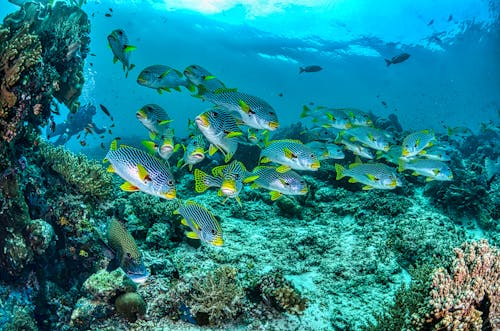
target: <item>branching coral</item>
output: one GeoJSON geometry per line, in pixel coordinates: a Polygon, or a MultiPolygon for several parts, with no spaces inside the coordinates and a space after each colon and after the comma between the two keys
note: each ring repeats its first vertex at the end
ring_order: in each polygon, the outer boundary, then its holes
{"type": "Polygon", "coordinates": [[[455,249],[456,257],[449,272],[442,267],[435,271],[432,277],[431,295],[432,299],[428,302],[432,308],[432,312],[426,323],[434,324],[436,330],[480,330],[484,327],[496,330],[500,329],[500,251],[494,247],[490,247],[486,239],[478,242],[465,243],[459,248],[455,249]]]}
{"type": "Polygon", "coordinates": [[[44,142],[40,142],[39,147],[42,156],[52,169],[61,175],[66,182],[75,186],[81,193],[89,194],[98,198],[102,198],[109,197],[113,190],[111,174],[107,173],[99,163],[90,161],[84,154],[76,155],[61,147],[54,147],[48,143],[44,142]]]}
{"type": "Polygon", "coordinates": [[[199,324],[203,324],[203,317],[208,320],[208,324],[215,325],[219,325],[232,319],[242,312],[244,294],[243,289],[236,283],[236,269],[229,267],[223,266],[209,273],[205,276],[194,279],[192,285],[194,291],[191,296],[192,301],[190,305],[192,312],[199,324]]]}
{"type": "Polygon", "coordinates": [[[292,314],[300,315],[307,307],[307,300],[300,295],[290,282],[285,279],[281,271],[273,271],[263,276],[260,281],[258,286],[262,297],[265,302],[282,311],[285,311],[292,314]]]}

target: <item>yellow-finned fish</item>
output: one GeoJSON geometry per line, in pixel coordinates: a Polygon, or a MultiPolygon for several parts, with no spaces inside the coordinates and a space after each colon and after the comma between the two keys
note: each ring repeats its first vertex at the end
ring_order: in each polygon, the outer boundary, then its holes
{"type": "Polygon", "coordinates": [[[284,139],[282,140],[275,140],[268,142],[265,148],[261,150],[260,159],[261,163],[275,162],[281,165],[277,169],[278,172],[285,172],[291,169],[298,170],[302,170],[317,171],[320,166],[320,162],[317,156],[309,147],[305,145],[299,140],[284,139]]]}
{"type": "Polygon", "coordinates": [[[306,144],[317,156],[320,161],[324,160],[333,159],[344,159],[345,157],[342,147],[333,143],[325,142],[313,141],[306,144]]]}
{"type": "Polygon", "coordinates": [[[145,282],[150,275],[143,262],[142,255],[134,239],[131,235],[125,228],[121,222],[113,218],[108,225],[107,232],[108,244],[115,252],[115,258],[108,267],[108,271],[111,271],[120,266],[122,269],[133,282],[141,284],[145,282]]]}
{"type": "Polygon", "coordinates": [[[276,130],[279,126],[279,122],[275,111],[272,106],[262,99],[251,95],[230,89],[218,89],[212,92],[207,90],[203,85],[198,86],[199,92],[197,96],[214,104],[228,111],[237,113],[243,123],[248,126],[253,128],[266,130],[276,130]]]}
{"type": "Polygon", "coordinates": [[[344,131],[344,135],[350,140],[354,142],[359,142],[368,147],[377,150],[384,151],[388,151],[390,148],[390,142],[392,139],[390,135],[386,132],[382,130],[370,127],[357,127],[352,129],[344,131]]]}
{"type": "Polygon", "coordinates": [[[325,128],[344,129],[348,129],[352,127],[351,120],[348,114],[341,110],[324,106],[318,106],[312,110],[308,106],[304,105],[303,110],[301,114],[301,118],[310,117],[312,118],[312,122],[325,128]]]}
{"type": "Polygon", "coordinates": [[[166,111],[160,106],[156,104],[147,104],[142,107],[136,112],[136,117],[148,130],[150,134],[150,138],[153,140],[157,138],[158,136],[160,140],[165,139],[164,135],[166,130],[169,129],[170,122],[172,121],[166,111]]]}
{"type": "Polygon", "coordinates": [[[173,176],[165,163],[161,160],[151,155],[144,151],[128,146],[117,146],[117,141],[114,139],[104,161],[110,161],[110,165],[107,171],[116,173],[126,181],[125,183],[120,186],[122,190],[129,192],[141,191],[151,195],[167,199],[174,199],[176,196],[176,190],[173,176]]]}
{"type": "Polygon", "coordinates": [[[346,176],[350,177],[349,182],[354,183],[359,182],[366,185],[363,186],[363,190],[378,189],[394,189],[399,186],[402,186],[401,181],[397,175],[395,170],[384,164],[378,163],[369,163],[363,164],[358,161],[350,165],[348,169],[346,169],[339,164],[335,164],[335,168],[337,173],[336,179],[339,180],[346,176]]]}
{"type": "Polygon", "coordinates": [[[368,113],[365,112],[361,110],[353,108],[338,108],[338,109],[343,111],[349,115],[351,123],[354,127],[359,126],[373,126],[373,122],[368,113]]]}
{"type": "Polygon", "coordinates": [[[182,224],[190,227],[191,231],[186,233],[187,238],[197,239],[215,246],[222,246],[224,242],[223,237],[222,229],[219,223],[212,213],[202,206],[192,201],[189,200],[173,213],[176,214],[180,214],[183,218],[181,221],[182,224]]]}
{"type": "Polygon", "coordinates": [[[225,155],[225,162],[229,162],[236,151],[238,146],[239,138],[243,135],[231,114],[224,110],[216,108],[213,108],[199,115],[194,119],[200,131],[211,145],[209,147],[209,155],[213,155],[218,149],[225,155]]]}
{"type": "Polygon", "coordinates": [[[136,47],[129,44],[128,38],[123,29],[116,29],[111,32],[107,37],[108,43],[111,49],[114,56],[113,61],[115,63],[119,60],[122,64],[127,78],[130,70],[132,70],[135,66],[134,64],[130,64],[130,52],[136,49],[136,47]]]}
{"type": "Polygon", "coordinates": [[[181,144],[175,144],[173,138],[174,140],[174,134],[173,129],[167,129],[164,133],[163,143],[159,144],[153,141],[142,141],[142,143],[147,149],[153,156],[156,152],[162,159],[168,161],[173,154],[179,150],[181,144]]]}
{"type": "Polygon", "coordinates": [[[163,65],[151,65],[142,70],[137,79],[137,84],[157,90],[161,95],[163,91],[169,92],[173,89],[180,92],[181,91],[180,87],[183,86],[191,92],[195,92],[195,86],[191,82],[187,81],[183,74],[179,71],[169,66],[163,65]]]}
{"type": "Polygon", "coordinates": [[[262,187],[270,191],[271,200],[274,201],[278,199],[283,195],[305,195],[308,191],[308,186],[302,177],[292,170],[282,173],[276,171],[276,167],[268,166],[258,166],[253,169],[252,174],[256,176],[256,177],[252,184],[252,188],[262,187]]]}
{"type": "Polygon", "coordinates": [[[425,154],[426,151],[424,149],[433,145],[434,141],[436,140],[433,132],[429,130],[424,130],[416,132],[410,134],[403,139],[402,146],[402,156],[408,158],[415,156],[419,154],[425,154]]]}
{"type": "Polygon", "coordinates": [[[351,141],[344,138],[342,138],[338,141],[345,146],[345,149],[351,151],[354,155],[369,159],[374,159],[375,156],[373,154],[371,150],[363,146],[357,144],[351,141]]]}
{"type": "Polygon", "coordinates": [[[212,92],[218,89],[225,89],[226,85],[215,76],[211,74],[208,70],[199,65],[194,64],[189,66],[184,70],[184,74],[187,79],[193,84],[197,86],[202,86],[208,90],[208,91],[212,92]]]}
{"type": "Polygon", "coordinates": [[[210,187],[219,187],[218,196],[226,196],[226,200],[224,202],[229,198],[234,198],[241,205],[239,194],[240,193],[244,183],[248,183],[256,179],[257,177],[251,175],[240,161],[234,160],[229,164],[215,167],[212,170],[212,176],[207,174],[199,169],[195,169],[194,175],[195,181],[195,189],[198,193],[202,193],[210,187]]]}
{"type": "Polygon", "coordinates": [[[206,140],[202,134],[198,134],[193,137],[190,141],[187,147],[183,145],[184,153],[183,158],[179,159],[177,166],[178,168],[182,168],[187,165],[190,172],[194,165],[199,163],[205,159],[205,151],[207,143],[206,140]]]}
{"type": "Polygon", "coordinates": [[[437,160],[425,159],[414,159],[407,161],[404,159],[400,159],[398,171],[413,170],[413,176],[421,175],[426,177],[426,181],[430,181],[434,180],[441,181],[449,181],[453,180],[453,174],[450,168],[446,164],[442,162],[437,160]]]}

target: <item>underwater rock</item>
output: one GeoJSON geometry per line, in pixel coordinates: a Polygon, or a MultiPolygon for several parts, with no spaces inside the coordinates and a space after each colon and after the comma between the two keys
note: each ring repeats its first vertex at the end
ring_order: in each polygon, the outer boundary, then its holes
{"type": "Polygon", "coordinates": [[[129,293],[125,293],[116,298],[115,305],[116,309],[118,313],[122,314],[125,318],[131,322],[136,321],[138,317],[145,315],[147,306],[143,298],[137,293],[133,292],[129,293]]]}
{"type": "Polygon", "coordinates": [[[37,255],[41,255],[45,253],[46,249],[52,244],[55,236],[53,227],[48,223],[41,219],[37,219],[29,222],[26,228],[31,248],[37,255]]]}
{"type": "Polygon", "coordinates": [[[87,330],[98,321],[107,318],[112,312],[112,307],[109,305],[98,300],[93,300],[86,298],[80,298],[77,302],[74,309],[71,314],[70,321],[70,326],[79,330],[87,330]]]}
{"type": "Polygon", "coordinates": [[[282,196],[281,198],[276,201],[276,205],[277,205],[280,211],[280,214],[289,218],[297,218],[301,219],[302,217],[302,208],[301,206],[296,199],[288,197],[289,196],[282,196]]]}
{"type": "Polygon", "coordinates": [[[121,269],[117,269],[109,273],[107,270],[101,270],[89,277],[82,285],[82,290],[92,297],[93,299],[103,301],[109,303],[118,295],[122,293],[135,292],[137,287],[121,269]]]}
{"type": "Polygon", "coordinates": [[[18,274],[29,264],[33,261],[33,252],[29,245],[21,234],[12,233],[6,237],[5,241],[5,245],[3,250],[7,264],[6,270],[12,275],[18,274]]]}

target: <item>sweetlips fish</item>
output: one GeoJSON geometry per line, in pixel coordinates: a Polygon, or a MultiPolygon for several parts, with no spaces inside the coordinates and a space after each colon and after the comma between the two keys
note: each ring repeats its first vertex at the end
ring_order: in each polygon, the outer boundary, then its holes
{"type": "Polygon", "coordinates": [[[325,128],[331,128],[338,129],[342,130],[351,128],[352,126],[349,115],[343,111],[338,109],[325,107],[326,106],[318,106],[312,110],[308,106],[304,105],[300,118],[311,117],[313,123],[320,125],[325,128]]]}
{"type": "Polygon", "coordinates": [[[322,70],[322,67],[317,65],[308,65],[310,66],[300,67],[299,70],[299,74],[303,72],[311,73],[312,72],[317,72],[322,70]]]}
{"type": "Polygon", "coordinates": [[[397,145],[392,145],[388,151],[377,151],[376,153],[377,157],[376,158],[378,159],[383,158],[387,160],[387,161],[396,165],[399,165],[399,159],[401,158],[402,152],[402,147],[397,145]]]}
{"type": "Polygon", "coordinates": [[[363,190],[378,189],[394,189],[399,186],[402,186],[401,180],[397,176],[395,169],[381,163],[360,163],[358,159],[355,163],[351,164],[347,170],[339,164],[335,164],[336,174],[337,172],[336,179],[339,180],[346,176],[351,177],[349,180],[350,183],[355,183],[359,182],[366,185],[363,186],[363,190]]]}
{"type": "Polygon", "coordinates": [[[205,151],[207,143],[205,137],[201,134],[193,136],[187,146],[182,145],[184,150],[183,158],[179,159],[177,166],[178,168],[182,168],[187,165],[190,171],[192,171],[193,166],[199,163],[205,159],[205,151]]]}
{"type": "Polygon", "coordinates": [[[176,190],[173,176],[165,163],[161,160],[141,150],[127,146],[117,146],[117,141],[114,140],[104,160],[105,162],[110,161],[107,171],[116,173],[126,181],[125,183],[120,186],[121,189],[128,192],[141,191],[151,195],[167,199],[174,199],[176,196],[176,190]]]}
{"type": "Polygon", "coordinates": [[[357,126],[373,126],[373,122],[369,114],[361,110],[354,108],[338,108],[338,110],[341,110],[345,112],[350,118],[351,124],[356,127],[357,126]]]}
{"type": "Polygon", "coordinates": [[[153,141],[142,141],[142,143],[147,149],[153,155],[157,153],[161,158],[167,161],[173,154],[179,150],[181,144],[174,144],[174,129],[169,128],[164,131],[162,144],[159,144],[153,141]]]}
{"type": "Polygon", "coordinates": [[[283,195],[305,195],[308,191],[308,186],[301,176],[292,170],[283,173],[277,172],[276,167],[268,166],[258,166],[253,169],[252,174],[257,176],[253,182],[251,188],[257,188],[262,187],[270,191],[271,200],[274,201],[278,199],[283,195]]]}
{"type": "Polygon", "coordinates": [[[201,85],[209,91],[212,92],[218,89],[224,89],[226,88],[225,84],[213,75],[207,70],[199,65],[194,64],[187,67],[184,71],[185,76],[193,85],[197,86],[201,85]]]}
{"type": "Polygon", "coordinates": [[[183,74],[179,71],[169,66],[163,65],[151,65],[142,70],[137,79],[137,84],[154,89],[156,89],[160,94],[164,91],[169,92],[173,89],[179,91],[181,91],[180,87],[183,86],[193,93],[195,90],[195,86],[191,82],[187,81],[183,74]]]}
{"type": "Polygon", "coordinates": [[[133,282],[141,284],[145,282],[150,275],[143,262],[142,255],[134,239],[131,235],[125,228],[122,223],[115,219],[112,219],[108,225],[107,232],[108,244],[116,253],[115,258],[108,266],[108,271],[111,271],[119,267],[120,267],[133,282]]]}
{"type": "Polygon", "coordinates": [[[215,167],[212,170],[212,177],[199,169],[195,169],[194,175],[195,181],[195,189],[199,194],[205,191],[210,187],[219,187],[218,196],[226,196],[226,200],[224,202],[229,198],[235,198],[241,206],[241,201],[238,195],[240,193],[244,183],[248,183],[256,179],[257,177],[251,175],[240,161],[234,160],[229,164],[215,167]]]}
{"type": "Polygon", "coordinates": [[[225,155],[225,162],[229,162],[236,151],[238,146],[239,137],[243,135],[231,114],[224,110],[216,108],[214,108],[197,116],[195,119],[196,124],[201,132],[210,143],[209,150],[209,155],[213,155],[218,149],[225,155]]]}
{"type": "Polygon", "coordinates": [[[368,147],[377,150],[384,151],[388,151],[390,148],[390,142],[392,139],[388,133],[379,129],[374,128],[370,127],[357,127],[352,129],[346,130],[343,134],[347,137],[353,142],[359,142],[368,147]]]}
{"type": "Polygon", "coordinates": [[[344,138],[342,138],[338,141],[345,146],[345,149],[350,151],[355,155],[365,158],[369,159],[373,159],[375,157],[374,156],[370,149],[352,142],[352,141],[348,140],[344,138]]]}
{"type": "Polygon", "coordinates": [[[402,53],[398,55],[391,58],[393,59],[385,59],[386,65],[386,66],[390,66],[392,64],[396,64],[401,63],[407,60],[410,56],[410,54],[406,53],[402,53]]]}
{"type": "Polygon", "coordinates": [[[268,130],[261,130],[255,129],[248,127],[247,132],[247,141],[252,145],[258,146],[258,147],[262,148],[265,146],[265,142],[268,138],[269,132],[268,130]]]}
{"type": "Polygon", "coordinates": [[[130,70],[131,70],[136,66],[129,63],[130,59],[130,52],[136,49],[136,47],[129,44],[128,38],[123,29],[116,29],[111,32],[107,37],[108,43],[111,49],[114,56],[113,63],[115,63],[119,60],[122,64],[127,77],[130,70]]]}
{"type": "Polygon", "coordinates": [[[169,127],[169,123],[172,121],[166,111],[160,106],[156,104],[147,104],[142,107],[136,112],[136,118],[147,128],[150,133],[150,138],[154,140],[158,135],[160,139],[164,139],[163,135],[165,130],[169,127]]]}
{"type": "Polygon", "coordinates": [[[441,161],[447,162],[451,160],[451,157],[449,153],[449,149],[446,148],[441,146],[434,145],[425,150],[427,152],[421,156],[425,157],[424,158],[441,161]]]}
{"type": "Polygon", "coordinates": [[[434,141],[436,140],[433,132],[429,130],[424,130],[420,131],[411,133],[403,139],[402,146],[402,156],[407,158],[415,156],[419,154],[425,154],[425,148],[432,146],[434,141]]]}
{"type": "Polygon", "coordinates": [[[341,147],[333,143],[325,142],[313,141],[306,144],[317,156],[320,161],[324,160],[333,159],[344,159],[345,155],[341,147]]]}
{"type": "Polygon", "coordinates": [[[333,128],[327,128],[319,126],[314,126],[299,133],[305,136],[305,141],[323,141],[327,142],[334,141],[338,139],[339,135],[342,130],[333,128]]]}
{"type": "Polygon", "coordinates": [[[282,165],[275,169],[279,172],[286,172],[291,169],[298,170],[302,170],[317,171],[320,166],[320,162],[314,152],[307,146],[298,140],[286,139],[281,140],[275,140],[268,142],[265,148],[261,150],[260,159],[261,164],[262,163],[274,162],[282,165]]]}
{"type": "Polygon", "coordinates": [[[215,246],[223,246],[223,235],[221,226],[213,214],[204,207],[192,201],[189,200],[173,213],[175,214],[179,214],[184,218],[180,221],[184,225],[190,227],[191,231],[185,233],[187,237],[193,239],[197,239],[215,246]]]}
{"type": "Polygon", "coordinates": [[[421,175],[426,177],[426,181],[430,181],[434,180],[441,181],[449,181],[453,180],[453,175],[451,169],[444,163],[440,161],[427,159],[413,159],[408,161],[402,158],[399,163],[398,171],[402,172],[405,170],[413,170],[412,174],[416,176],[421,175]]]}
{"type": "Polygon", "coordinates": [[[209,101],[218,106],[230,112],[236,113],[244,124],[252,128],[261,129],[274,130],[278,128],[279,124],[275,110],[265,101],[257,97],[230,89],[218,89],[212,92],[208,90],[202,85],[198,87],[199,91],[197,97],[209,101]]]}

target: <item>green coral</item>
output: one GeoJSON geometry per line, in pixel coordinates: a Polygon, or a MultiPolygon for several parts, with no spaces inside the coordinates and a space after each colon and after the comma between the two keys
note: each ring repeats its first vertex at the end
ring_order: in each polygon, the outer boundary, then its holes
{"type": "Polygon", "coordinates": [[[106,302],[109,302],[119,294],[131,292],[135,292],[137,287],[126,275],[121,269],[117,269],[109,273],[107,270],[101,270],[89,277],[83,284],[82,289],[94,299],[106,302]]]}
{"type": "Polygon", "coordinates": [[[75,154],[65,149],[61,146],[55,147],[48,143],[41,141],[39,145],[41,154],[51,169],[60,174],[67,183],[71,184],[84,194],[88,194],[98,198],[105,198],[110,197],[113,190],[112,179],[112,175],[105,170],[98,162],[89,160],[84,154],[75,154]]]}

